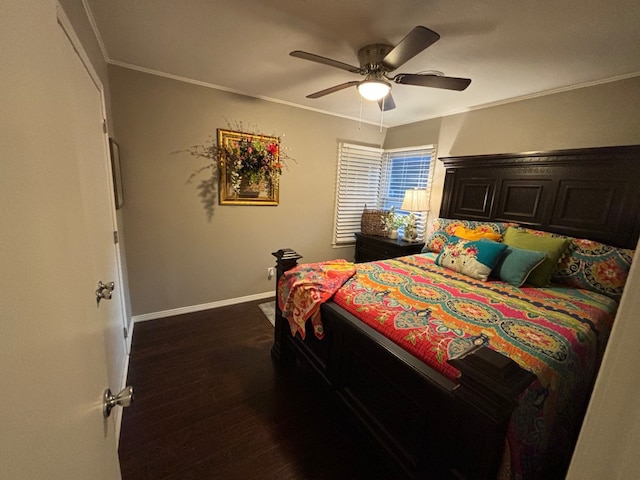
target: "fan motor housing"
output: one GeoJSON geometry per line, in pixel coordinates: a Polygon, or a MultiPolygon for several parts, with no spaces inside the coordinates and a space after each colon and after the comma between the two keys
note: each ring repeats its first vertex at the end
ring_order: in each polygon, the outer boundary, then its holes
{"type": "Polygon", "coordinates": [[[382,61],[386,56],[394,47],[390,45],[382,44],[372,44],[362,47],[358,52],[358,59],[360,64],[360,68],[364,70],[368,73],[373,71],[386,70],[382,62],[382,61]]]}

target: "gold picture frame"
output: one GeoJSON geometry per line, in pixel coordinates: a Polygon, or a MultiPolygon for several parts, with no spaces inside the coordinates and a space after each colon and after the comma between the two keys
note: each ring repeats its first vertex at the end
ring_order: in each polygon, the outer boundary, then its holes
{"type": "Polygon", "coordinates": [[[280,141],[278,137],[269,136],[222,129],[217,129],[218,148],[220,149],[219,162],[219,205],[264,205],[273,206],[279,204],[279,153],[280,141]],[[268,170],[268,174],[260,173],[268,170]]]}

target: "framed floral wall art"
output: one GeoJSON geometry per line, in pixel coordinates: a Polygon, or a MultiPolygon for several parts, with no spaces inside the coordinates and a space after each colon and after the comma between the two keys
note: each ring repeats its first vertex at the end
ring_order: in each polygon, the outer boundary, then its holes
{"type": "Polygon", "coordinates": [[[279,199],[279,180],[283,166],[280,160],[280,142],[278,137],[269,136],[222,129],[217,129],[219,152],[219,205],[278,205],[279,199]]]}

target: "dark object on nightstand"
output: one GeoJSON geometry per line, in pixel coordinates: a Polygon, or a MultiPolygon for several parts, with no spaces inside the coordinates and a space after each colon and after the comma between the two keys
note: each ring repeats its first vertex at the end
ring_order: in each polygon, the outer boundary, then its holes
{"type": "Polygon", "coordinates": [[[420,253],[424,246],[424,242],[409,242],[398,239],[392,239],[385,237],[356,233],[355,262],[359,263],[386,259],[420,253]]]}

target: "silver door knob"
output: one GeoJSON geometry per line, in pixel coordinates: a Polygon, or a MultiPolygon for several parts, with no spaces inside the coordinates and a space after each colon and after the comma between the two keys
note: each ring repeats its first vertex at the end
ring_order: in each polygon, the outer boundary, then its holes
{"type": "Polygon", "coordinates": [[[115,287],[114,282],[103,283],[102,281],[99,281],[97,289],[95,293],[97,302],[98,305],[102,299],[112,299],[112,293],[115,287]]]}
{"type": "Polygon", "coordinates": [[[112,409],[117,405],[124,407],[130,406],[133,402],[134,393],[132,386],[127,386],[116,395],[115,396],[112,394],[110,389],[106,389],[103,396],[103,414],[105,418],[109,417],[112,409]]]}

